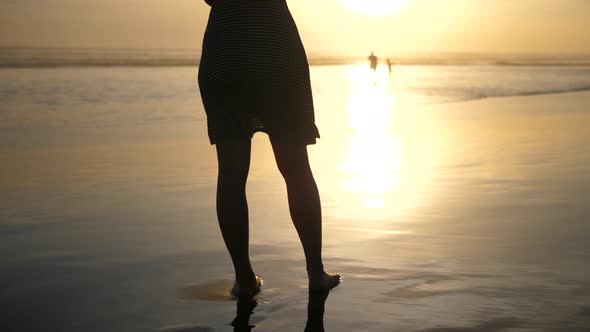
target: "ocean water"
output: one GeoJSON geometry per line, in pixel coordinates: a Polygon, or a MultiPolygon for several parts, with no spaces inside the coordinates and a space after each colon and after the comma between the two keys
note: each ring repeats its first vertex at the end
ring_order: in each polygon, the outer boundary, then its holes
{"type": "MultiPolygon", "coordinates": [[[[586,331],[590,328],[590,247],[590,205],[590,66],[395,65],[391,77],[384,65],[373,75],[364,64],[311,67],[317,122],[322,137],[309,153],[323,200],[326,266],[344,276],[344,283],[332,292],[325,305],[324,322],[328,331],[586,331]]],[[[0,331],[230,331],[237,307],[228,296],[232,269],[216,224],[214,206],[216,166],[215,152],[207,140],[205,115],[198,92],[196,66],[116,67],[60,66],[52,68],[0,68],[0,331]]],[[[302,251],[289,219],[285,189],[265,134],[255,135],[248,192],[252,230],[252,258],[257,272],[265,278],[264,290],[250,319],[255,331],[302,331],[309,313],[302,251]]]]}
{"type": "MultiPolygon", "coordinates": [[[[120,49],[98,48],[78,48],[0,47],[0,67],[52,67],[75,66],[177,66],[198,65],[201,51],[197,49],[120,49]]],[[[576,66],[590,65],[590,54],[516,54],[502,53],[494,54],[462,53],[404,53],[390,55],[378,54],[383,59],[389,58],[393,63],[401,65],[509,65],[544,66],[554,65],[565,66],[576,66]]],[[[334,54],[309,54],[308,57],[311,65],[336,65],[366,63],[368,55],[334,54]]]]}
{"type": "MultiPolygon", "coordinates": [[[[34,126],[47,127],[67,126],[68,121],[74,126],[112,126],[121,123],[125,126],[131,123],[152,123],[163,119],[181,121],[204,121],[196,79],[197,68],[189,67],[64,67],[54,68],[31,68],[3,69],[1,73],[0,100],[2,104],[2,119],[0,126],[4,128],[13,128],[34,126]],[[143,107],[147,103],[152,106],[147,110],[143,107]]],[[[570,92],[590,90],[590,66],[455,66],[394,66],[391,78],[383,64],[375,77],[362,65],[312,67],[316,77],[331,76],[338,77],[330,88],[350,89],[355,86],[377,83],[400,102],[416,105],[463,101],[494,97],[501,97],[570,92]]],[[[321,94],[326,88],[314,84],[315,94],[321,94]]]]}

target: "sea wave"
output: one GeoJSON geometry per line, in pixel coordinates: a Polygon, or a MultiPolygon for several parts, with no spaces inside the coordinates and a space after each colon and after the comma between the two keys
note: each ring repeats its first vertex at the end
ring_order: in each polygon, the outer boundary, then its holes
{"type": "Polygon", "coordinates": [[[586,85],[588,86],[570,87],[571,88],[554,89],[540,90],[536,91],[522,92],[515,95],[513,96],[527,96],[536,95],[551,94],[568,93],[579,92],[590,91],[590,85],[586,85]]]}
{"type": "Polygon", "coordinates": [[[509,97],[530,96],[543,95],[558,94],[582,92],[590,91],[590,85],[584,85],[586,86],[557,88],[549,89],[542,89],[527,91],[515,91],[503,93],[496,93],[492,91],[481,91],[478,93],[467,93],[459,95],[458,94],[445,96],[438,99],[432,98],[429,103],[441,103],[456,102],[471,101],[492,98],[504,98],[509,97]]]}
{"type": "Polygon", "coordinates": [[[439,103],[474,100],[488,98],[538,95],[586,91],[590,91],[590,66],[498,66],[474,65],[472,66],[399,66],[394,69],[392,79],[392,93],[405,96],[412,96],[412,100],[422,103],[439,103]]]}

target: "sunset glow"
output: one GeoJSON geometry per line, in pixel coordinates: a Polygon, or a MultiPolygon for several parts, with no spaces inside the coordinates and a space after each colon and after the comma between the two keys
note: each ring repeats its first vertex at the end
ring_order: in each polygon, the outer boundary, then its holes
{"type": "MultiPolygon", "coordinates": [[[[590,53],[590,35],[587,28],[587,14],[590,10],[590,1],[576,0],[521,0],[517,1],[429,0],[298,0],[288,2],[308,54],[358,55],[374,49],[379,54],[422,53],[442,52],[447,53],[465,52],[486,53],[590,53]]],[[[174,1],[143,0],[140,7],[137,1],[96,0],[90,1],[53,0],[48,2],[28,1],[0,1],[0,46],[98,48],[196,49],[198,54],[211,8],[205,1],[174,1]]]]}
{"type": "Polygon", "coordinates": [[[376,16],[384,16],[389,15],[395,11],[407,5],[408,0],[339,0],[348,9],[360,14],[376,16]]]}

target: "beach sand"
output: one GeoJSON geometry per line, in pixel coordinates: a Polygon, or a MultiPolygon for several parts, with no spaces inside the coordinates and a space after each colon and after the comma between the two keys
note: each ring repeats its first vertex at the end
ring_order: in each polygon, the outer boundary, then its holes
{"type": "MultiPolygon", "coordinates": [[[[325,262],[328,270],[343,275],[343,283],[331,293],[325,305],[324,323],[327,331],[588,331],[590,327],[590,248],[587,241],[590,231],[590,92],[501,98],[417,106],[368,90],[338,99],[338,87],[315,90],[317,122],[323,138],[308,150],[323,202],[325,262]]],[[[0,188],[0,299],[2,331],[230,331],[237,304],[228,296],[233,271],[216,223],[214,205],[216,165],[214,148],[208,144],[202,115],[199,121],[162,121],[126,126],[63,127],[14,127],[2,130],[0,188]]],[[[248,191],[251,222],[251,254],[256,271],[266,281],[250,322],[255,331],[302,331],[307,321],[308,295],[303,253],[289,217],[284,184],[275,166],[267,136],[258,133],[253,140],[253,156],[248,191]]]]}

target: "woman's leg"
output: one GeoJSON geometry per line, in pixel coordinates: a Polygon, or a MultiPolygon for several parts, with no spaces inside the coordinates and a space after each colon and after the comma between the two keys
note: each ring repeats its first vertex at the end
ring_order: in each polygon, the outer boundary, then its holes
{"type": "Polygon", "coordinates": [[[240,291],[252,291],[256,289],[256,279],[249,258],[249,231],[248,208],[246,197],[246,182],[248,175],[250,162],[251,140],[247,138],[231,138],[216,143],[218,162],[217,209],[218,222],[227,248],[229,252],[235,269],[236,281],[240,291]]]}
{"type": "Polygon", "coordinates": [[[287,188],[290,213],[303,247],[306,259],[307,270],[311,289],[320,290],[327,290],[337,285],[340,280],[340,276],[331,276],[325,273],[322,258],[322,225],[321,204],[318,189],[310,167],[306,145],[286,143],[270,137],[277,165],[286,182],[287,188]]]}

